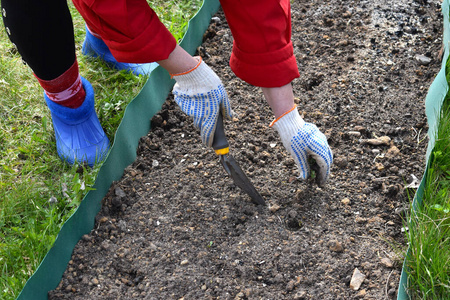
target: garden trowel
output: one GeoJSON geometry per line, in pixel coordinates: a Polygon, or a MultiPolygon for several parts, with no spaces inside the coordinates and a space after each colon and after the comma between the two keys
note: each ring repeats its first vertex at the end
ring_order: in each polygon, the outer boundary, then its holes
{"type": "Polygon", "coordinates": [[[229,153],[229,145],[225,135],[223,123],[223,118],[221,112],[219,114],[217,124],[215,131],[214,138],[212,146],[216,153],[220,157],[220,161],[226,171],[233,180],[236,185],[249,195],[254,203],[260,205],[265,205],[265,201],[262,196],[261,196],[247,177],[242,170],[235,159],[229,153]]]}

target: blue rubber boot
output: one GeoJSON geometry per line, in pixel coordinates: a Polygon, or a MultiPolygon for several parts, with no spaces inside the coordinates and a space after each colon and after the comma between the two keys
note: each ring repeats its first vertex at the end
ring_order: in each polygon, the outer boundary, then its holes
{"type": "Polygon", "coordinates": [[[151,73],[158,65],[156,62],[143,64],[123,63],[119,62],[114,58],[109,49],[102,39],[96,37],[86,28],[86,34],[84,42],[82,48],[82,53],[87,56],[98,57],[105,61],[109,65],[114,68],[120,70],[127,70],[131,72],[136,75],[146,75],[151,73]]]}
{"type": "Polygon", "coordinates": [[[47,104],[51,112],[52,120],[55,134],[57,150],[58,154],[62,160],[67,162],[72,165],[76,163],[82,164],[86,163],[90,166],[105,159],[109,148],[109,141],[100,123],[94,108],[94,91],[90,83],[86,79],[81,78],[86,93],[86,97],[83,103],[80,107],[74,109],[62,106],[50,100],[44,92],[44,96],[47,104]]]}

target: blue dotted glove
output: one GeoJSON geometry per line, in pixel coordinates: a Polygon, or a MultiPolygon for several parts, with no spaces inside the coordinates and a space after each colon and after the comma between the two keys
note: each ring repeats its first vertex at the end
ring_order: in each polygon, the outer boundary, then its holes
{"type": "Polygon", "coordinates": [[[323,186],[329,177],[333,156],[325,136],[314,124],[306,123],[300,116],[296,107],[287,113],[271,124],[279,133],[285,147],[294,159],[298,167],[300,173],[299,178],[307,179],[310,175],[310,166],[308,161],[308,157],[313,158],[317,164],[316,173],[316,181],[319,186],[323,186]]]}
{"type": "Polygon", "coordinates": [[[178,75],[172,75],[176,82],[173,89],[174,99],[184,113],[193,118],[194,126],[200,130],[202,142],[208,147],[212,146],[219,111],[221,111],[224,118],[232,119],[233,114],[227,94],[221,81],[214,71],[200,59],[199,63],[192,71],[178,75]]]}

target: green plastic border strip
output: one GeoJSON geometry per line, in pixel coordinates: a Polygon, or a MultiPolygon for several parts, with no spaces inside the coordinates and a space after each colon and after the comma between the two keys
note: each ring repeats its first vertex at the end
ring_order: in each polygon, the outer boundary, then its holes
{"type": "MultiPolygon", "coordinates": [[[[121,123],[116,131],[114,143],[107,158],[101,167],[94,185],[95,190],[88,192],[76,211],[63,225],[57,237],[53,246],[46,255],[37,269],[27,282],[16,300],[34,300],[47,299],[49,291],[57,287],[65,271],[75,246],[83,235],[88,233],[93,229],[95,218],[101,207],[101,202],[113,182],[121,178],[126,167],[135,161],[136,151],[140,138],[148,133],[150,129],[150,120],[161,108],[175,82],[163,68],[157,67],[152,73],[141,91],[128,105],[121,123]]],[[[189,21],[187,30],[180,44],[189,54],[194,54],[197,48],[202,42],[203,35],[209,25],[211,17],[218,11],[220,4],[218,0],[204,0],[203,5],[194,17],[189,21]]]]}
{"type": "MultiPolygon", "coordinates": [[[[416,192],[412,204],[412,209],[415,211],[418,206],[422,205],[424,191],[429,165],[429,160],[436,141],[436,137],[442,105],[449,88],[445,72],[446,64],[449,54],[449,36],[450,32],[449,13],[449,4],[448,0],[444,0],[441,6],[443,17],[443,41],[444,53],[440,70],[430,87],[427,94],[425,102],[425,109],[429,128],[428,133],[429,141],[426,154],[426,168],[419,187],[416,192]]],[[[410,298],[408,291],[407,259],[409,258],[410,253],[410,249],[408,248],[403,265],[397,296],[397,300],[409,300],[410,298]]]]}

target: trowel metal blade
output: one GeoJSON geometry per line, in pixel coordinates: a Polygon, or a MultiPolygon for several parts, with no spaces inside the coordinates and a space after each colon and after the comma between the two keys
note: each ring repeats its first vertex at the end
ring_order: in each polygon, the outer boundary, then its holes
{"type": "Polygon", "coordinates": [[[231,177],[236,185],[249,195],[255,204],[262,205],[266,205],[264,198],[260,195],[248,178],[242,170],[235,159],[231,155],[227,154],[228,155],[221,155],[220,160],[222,164],[227,172],[231,177]]]}

